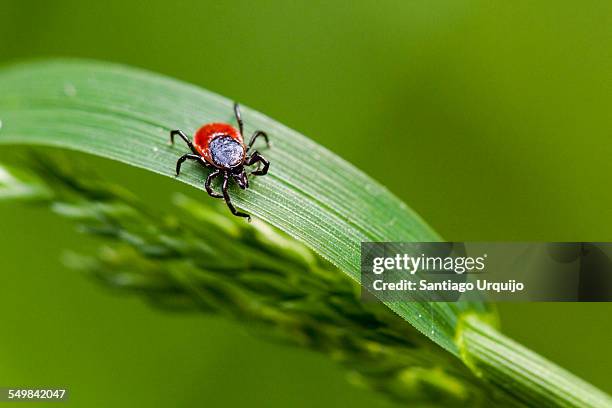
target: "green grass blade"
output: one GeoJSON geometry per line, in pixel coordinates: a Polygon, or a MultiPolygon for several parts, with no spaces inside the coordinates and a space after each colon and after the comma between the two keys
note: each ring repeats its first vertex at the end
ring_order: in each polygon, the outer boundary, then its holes
{"type": "Polygon", "coordinates": [[[558,407],[575,408],[588,407],[607,408],[612,407],[612,398],[590,384],[503,335],[474,316],[466,315],[459,325],[456,342],[459,346],[463,360],[478,377],[485,379],[499,389],[503,390],[528,406],[539,407],[558,407]]]}
{"type": "MultiPolygon", "coordinates": [[[[16,65],[0,71],[0,144],[28,144],[53,146],[80,151],[116,160],[173,178],[176,159],[188,149],[181,144],[168,146],[169,130],[181,129],[190,134],[204,123],[214,121],[233,122],[232,101],[194,86],[144,71],[112,64],[80,61],[53,61],[16,65]]],[[[355,279],[359,279],[360,241],[434,241],[440,238],[422,219],[386,189],[350,164],[298,133],[244,106],[243,113],[247,135],[257,129],[267,130],[274,146],[264,153],[272,163],[269,176],[253,179],[252,188],[246,191],[234,189],[231,193],[239,207],[279,228],[312,248],[355,279]]],[[[482,304],[420,304],[388,305],[426,335],[446,349],[457,354],[457,349],[453,341],[458,315],[464,311],[487,311],[482,304]]],[[[186,166],[179,180],[202,190],[205,172],[194,166],[186,166]]]]}

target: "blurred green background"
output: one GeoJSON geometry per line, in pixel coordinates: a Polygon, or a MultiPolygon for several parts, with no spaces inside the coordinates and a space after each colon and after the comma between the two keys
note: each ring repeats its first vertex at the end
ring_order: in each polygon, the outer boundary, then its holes
{"type": "MultiPolygon", "coordinates": [[[[203,86],[255,108],[313,138],[385,184],[450,240],[612,240],[612,193],[607,179],[612,170],[612,2],[599,1],[568,2],[414,1],[301,2],[236,0],[231,2],[180,1],[107,2],[2,0],[0,7],[0,63],[26,58],[53,56],[76,56],[120,62],[153,70],[203,86]]],[[[267,343],[248,334],[245,328],[216,318],[159,313],[135,298],[117,296],[60,264],[62,250],[91,248],[94,244],[76,233],[70,224],[41,209],[0,204],[0,386],[35,385],[66,385],[72,390],[70,406],[326,406],[383,407],[389,404],[366,391],[347,385],[344,371],[317,354],[267,343]]],[[[607,391],[612,393],[611,304],[504,304],[499,306],[504,332],[607,391]]],[[[102,172],[162,204],[170,191],[192,191],[168,179],[100,160],[91,161],[102,172]]],[[[12,156],[15,150],[0,149],[0,158],[12,156]]]]}

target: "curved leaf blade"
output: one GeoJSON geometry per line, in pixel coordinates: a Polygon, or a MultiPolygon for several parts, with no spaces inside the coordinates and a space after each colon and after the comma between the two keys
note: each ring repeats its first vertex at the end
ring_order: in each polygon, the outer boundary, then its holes
{"type": "MultiPolygon", "coordinates": [[[[119,161],[173,178],[177,156],[188,151],[184,145],[168,146],[169,130],[181,129],[190,135],[205,122],[233,122],[232,101],[194,86],[155,74],[114,64],[79,61],[57,61],[19,64],[0,71],[0,144],[21,144],[44,145],[80,151],[119,161]]],[[[262,153],[272,162],[268,176],[254,179],[249,190],[232,189],[231,194],[237,206],[277,227],[306,244],[355,279],[359,281],[360,241],[436,241],[440,238],[421,218],[385,188],[342,159],[298,133],[259,113],[243,107],[246,135],[260,128],[270,135],[274,147],[262,153]]],[[[478,303],[388,303],[387,305],[423,333],[452,353],[459,354],[453,341],[459,316],[463,312],[490,313],[485,304],[478,303]]],[[[199,168],[187,166],[178,180],[203,190],[205,173],[199,168]]]]}

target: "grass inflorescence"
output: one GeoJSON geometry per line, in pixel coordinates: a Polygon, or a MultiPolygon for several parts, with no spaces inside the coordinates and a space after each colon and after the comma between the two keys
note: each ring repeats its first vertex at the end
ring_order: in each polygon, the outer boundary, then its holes
{"type": "Polygon", "coordinates": [[[7,174],[18,173],[20,177],[13,177],[11,188],[31,192],[26,186],[37,186],[38,196],[30,193],[20,197],[46,204],[56,214],[75,221],[79,231],[100,238],[101,245],[96,253],[82,254],[71,252],[64,255],[65,264],[90,274],[109,287],[140,296],[156,307],[175,312],[203,312],[223,316],[248,326],[253,333],[277,341],[322,352],[348,369],[351,382],[377,391],[395,401],[480,406],[513,404],[475,376],[456,358],[442,349],[381,303],[362,301],[358,284],[302,244],[262,222],[247,223],[217,209],[209,200],[199,201],[177,193],[171,199],[175,210],[165,213],[146,205],[131,193],[89,174],[85,176],[64,161],[45,157],[30,162],[27,169],[4,168],[7,174]]]}

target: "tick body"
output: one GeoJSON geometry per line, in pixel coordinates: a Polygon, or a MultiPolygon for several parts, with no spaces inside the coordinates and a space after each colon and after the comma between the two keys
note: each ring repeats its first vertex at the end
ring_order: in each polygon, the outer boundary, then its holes
{"type": "Polygon", "coordinates": [[[237,210],[232,203],[228,191],[229,182],[233,179],[242,190],[249,187],[248,175],[260,176],[267,174],[270,163],[256,151],[251,151],[254,143],[260,137],[264,138],[269,147],[269,142],[267,134],[259,130],[254,132],[246,146],[243,139],[243,124],[239,105],[234,103],[234,112],[238,125],[238,129],[227,123],[213,123],[205,124],[197,130],[193,138],[193,142],[180,130],[173,130],[169,135],[173,144],[176,134],[182,138],[191,150],[193,154],[185,154],[178,159],[176,166],[176,176],[180,174],[181,165],[187,160],[193,160],[205,167],[213,170],[208,176],[205,182],[206,191],[211,197],[224,199],[231,212],[237,216],[250,219],[249,215],[237,210]],[[216,177],[222,177],[222,194],[213,191],[211,184],[216,177]],[[257,169],[248,173],[244,167],[258,163],[257,169]],[[260,163],[263,167],[259,167],[260,163]]]}

